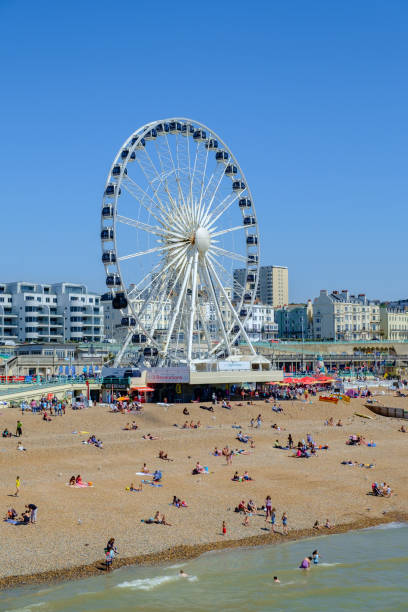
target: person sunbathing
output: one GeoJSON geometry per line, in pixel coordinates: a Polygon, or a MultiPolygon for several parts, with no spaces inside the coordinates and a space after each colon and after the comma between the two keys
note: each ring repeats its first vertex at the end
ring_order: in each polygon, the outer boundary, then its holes
{"type": "Polygon", "coordinates": [[[76,479],[74,474],[73,477],[72,475],[69,481],[69,485],[72,486],[76,484],[76,479]]]}
{"type": "Polygon", "coordinates": [[[186,406],[183,410],[183,415],[188,416],[189,416],[190,413],[189,412],[186,406]]]}
{"type": "Polygon", "coordinates": [[[2,437],[6,438],[7,437],[12,437],[12,435],[10,431],[7,428],[3,431],[2,436],[2,437]]]}
{"type": "Polygon", "coordinates": [[[192,472],[193,476],[194,475],[206,472],[205,471],[204,468],[199,462],[197,462],[195,467],[192,472]]]}
{"type": "Polygon", "coordinates": [[[197,421],[196,428],[200,428],[201,426],[201,422],[199,421],[197,421]]]}
{"type": "Polygon", "coordinates": [[[26,448],[21,444],[23,443],[19,442],[17,444],[17,450],[20,451],[26,451],[26,448]]]}
{"type": "Polygon", "coordinates": [[[322,529],[321,528],[318,520],[316,520],[313,526],[313,529],[318,530],[322,529]]]}
{"type": "Polygon", "coordinates": [[[172,526],[173,525],[168,522],[167,521],[164,514],[163,514],[161,518],[160,524],[168,526],[172,526]]]}
{"type": "Polygon", "coordinates": [[[220,451],[219,450],[216,446],[214,449],[213,455],[216,456],[220,456],[224,453],[220,451]]]}
{"type": "Polygon", "coordinates": [[[250,481],[255,480],[252,477],[251,478],[246,470],[243,475],[242,479],[246,481],[250,481]]]}
{"type": "Polygon", "coordinates": [[[329,520],[327,517],[325,524],[325,528],[330,529],[332,529],[333,526],[332,525],[329,521],[329,520]]]}
{"type": "Polygon", "coordinates": [[[139,488],[136,488],[132,482],[130,485],[129,490],[132,491],[140,491],[138,492],[142,491],[142,483],[141,481],[139,488]]]}
{"type": "Polygon", "coordinates": [[[247,507],[248,511],[252,513],[256,511],[257,509],[255,502],[254,503],[252,499],[251,498],[248,502],[247,507]]]}
{"type": "Polygon", "coordinates": [[[336,425],[338,427],[342,427],[343,425],[342,421],[340,420],[342,419],[339,419],[336,425]]]}
{"type": "Polygon", "coordinates": [[[75,478],[75,483],[81,485],[83,485],[84,484],[80,475],[77,475],[76,480],[75,478]]]}
{"type": "Polygon", "coordinates": [[[129,424],[128,422],[124,428],[124,430],[128,431],[131,430],[130,422],[129,424]]]}
{"type": "Polygon", "coordinates": [[[133,430],[137,430],[139,426],[137,425],[135,421],[133,421],[132,424],[131,429],[133,430]]]}
{"type": "Polygon", "coordinates": [[[191,421],[189,427],[190,429],[191,427],[191,429],[196,427],[193,421],[191,421]]]}
{"type": "Polygon", "coordinates": [[[159,451],[159,455],[158,457],[163,460],[170,461],[174,461],[174,459],[169,458],[167,453],[163,453],[165,452],[162,450],[159,451]]]}
{"type": "Polygon", "coordinates": [[[188,421],[185,421],[185,422],[182,427],[184,429],[188,429],[189,427],[188,421]]]}
{"type": "Polygon", "coordinates": [[[149,472],[149,470],[145,462],[143,465],[143,466],[140,471],[145,474],[148,474],[149,472]]]}
{"type": "Polygon", "coordinates": [[[404,425],[401,425],[400,429],[398,431],[405,433],[407,432],[407,431],[404,425]]]}
{"type": "Polygon", "coordinates": [[[159,439],[158,436],[154,436],[149,433],[142,436],[143,440],[144,439],[154,440],[159,439]]]}
{"type": "Polygon", "coordinates": [[[240,481],[240,478],[237,470],[234,474],[233,478],[231,479],[234,481],[240,481]]]}

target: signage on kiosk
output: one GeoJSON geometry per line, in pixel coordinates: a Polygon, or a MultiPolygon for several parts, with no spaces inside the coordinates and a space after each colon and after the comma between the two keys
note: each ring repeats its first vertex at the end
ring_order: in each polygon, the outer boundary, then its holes
{"type": "Polygon", "coordinates": [[[190,383],[190,372],[189,368],[177,367],[170,368],[172,367],[164,368],[151,368],[146,371],[146,381],[148,384],[155,383],[190,383]]]}

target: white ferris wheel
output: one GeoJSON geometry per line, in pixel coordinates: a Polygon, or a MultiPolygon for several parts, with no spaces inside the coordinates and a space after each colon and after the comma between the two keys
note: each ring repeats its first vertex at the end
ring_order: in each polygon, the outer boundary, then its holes
{"type": "Polygon", "coordinates": [[[104,191],[101,215],[102,260],[106,273],[106,284],[111,294],[113,308],[120,310],[123,342],[114,364],[123,363],[132,354],[157,365],[190,365],[195,361],[224,359],[234,352],[234,347],[241,340],[255,353],[244,327],[254,302],[259,273],[259,233],[254,204],[248,184],[236,159],[227,146],[213,131],[199,122],[183,118],[171,118],[147,124],[135,131],[120,148],[110,169],[104,191]]]}

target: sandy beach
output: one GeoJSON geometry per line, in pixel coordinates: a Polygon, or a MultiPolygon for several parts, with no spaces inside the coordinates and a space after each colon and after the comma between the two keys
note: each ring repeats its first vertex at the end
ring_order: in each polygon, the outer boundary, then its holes
{"type": "MultiPolygon", "coordinates": [[[[2,438],[0,449],[2,476],[0,491],[3,500],[2,517],[11,505],[21,514],[25,504],[34,503],[39,507],[36,525],[17,526],[1,521],[3,550],[0,583],[2,587],[29,581],[81,576],[100,571],[104,547],[109,537],[115,537],[120,554],[117,564],[136,562],[151,562],[191,556],[214,547],[270,543],[284,538],[265,530],[264,512],[250,516],[248,526],[243,526],[243,516],[233,511],[240,501],[252,499],[260,507],[269,493],[276,508],[277,531],[281,531],[282,512],[288,513],[289,538],[320,534],[311,529],[317,519],[322,525],[327,519],[341,530],[405,517],[408,499],[405,466],[408,453],[408,435],[398,431],[403,421],[376,415],[363,406],[364,399],[352,399],[350,403],[326,404],[314,397],[311,404],[298,401],[281,402],[284,412],[276,415],[272,410],[272,404],[261,401],[227,410],[218,405],[212,413],[188,403],[189,417],[184,417],[182,404],[165,407],[147,404],[142,415],[111,413],[106,405],[77,411],[68,410],[66,415],[45,423],[40,416],[6,408],[1,411],[2,431],[6,426],[14,433],[18,417],[23,421],[23,435],[20,439],[27,451],[17,451],[17,438],[2,438]],[[285,446],[289,432],[296,443],[310,433],[318,444],[328,444],[329,448],[308,459],[295,459],[290,451],[273,448],[276,438],[285,446]],[[136,475],[145,463],[150,470],[160,469],[163,474],[162,487],[144,486],[142,492],[125,491],[131,482],[138,486],[142,478],[136,475]],[[221,449],[224,445],[247,450],[251,454],[234,456],[231,466],[224,459],[211,454],[215,446],[221,449]],[[368,496],[373,480],[389,482],[394,494],[389,498],[368,496]],[[347,446],[345,442],[350,434],[362,434],[367,441],[374,440],[376,447],[347,446]],[[238,442],[233,424],[239,424],[255,441],[255,449],[238,442]],[[93,483],[93,488],[74,488],[66,485],[73,474],[93,483]],[[158,509],[172,526],[145,524],[142,520],[153,516],[158,509]],[[81,443],[89,436],[75,432],[92,432],[105,443],[103,449],[81,443]],[[232,482],[236,469],[242,475],[246,469],[254,480],[249,482],[232,482]],[[373,469],[341,465],[344,459],[375,465],[373,469]],[[191,475],[197,461],[209,468],[209,475],[191,475]],[[200,429],[180,429],[186,419],[201,422],[200,429]],[[186,501],[188,508],[177,508],[171,505],[173,494],[186,501]],[[261,412],[263,421],[260,429],[252,429],[248,423],[261,412]],[[323,421],[332,416],[335,422],[341,417],[344,427],[327,427],[323,421]],[[137,431],[124,431],[125,424],[134,420],[140,425],[137,431]],[[20,495],[14,498],[16,475],[21,477],[20,495]],[[175,461],[169,462],[158,459],[161,448],[175,461]],[[141,439],[146,432],[159,436],[158,441],[141,439]],[[222,520],[226,522],[227,534],[221,535],[222,520]],[[355,412],[370,415],[372,419],[357,417],[355,412]],[[282,431],[271,428],[277,422],[282,431]]],[[[408,399],[377,395],[377,399],[386,405],[408,408],[408,399]]]]}

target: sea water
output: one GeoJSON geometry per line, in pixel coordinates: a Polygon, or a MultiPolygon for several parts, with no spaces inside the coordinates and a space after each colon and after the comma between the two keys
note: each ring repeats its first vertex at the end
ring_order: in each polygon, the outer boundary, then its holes
{"type": "Polygon", "coordinates": [[[167,611],[234,611],[327,611],[358,610],[387,611],[408,610],[408,524],[390,523],[373,528],[270,546],[251,548],[238,548],[207,553],[196,559],[181,563],[156,567],[127,567],[97,577],[54,585],[26,587],[3,593],[0,597],[0,611],[47,612],[129,611],[138,610],[146,612],[167,611]],[[319,549],[320,563],[308,571],[300,570],[299,566],[304,557],[310,555],[314,549],[319,549]],[[187,572],[188,578],[180,577],[180,568],[187,572]],[[280,585],[273,582],[275,574],[280,580],[280,585]]]}

